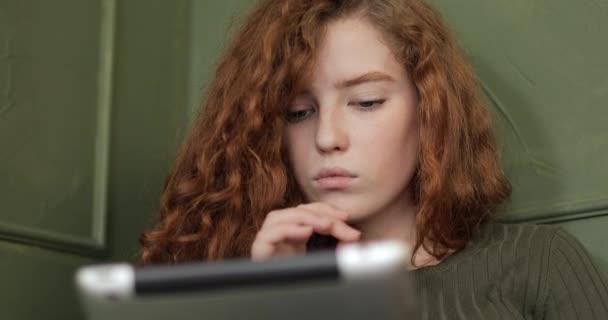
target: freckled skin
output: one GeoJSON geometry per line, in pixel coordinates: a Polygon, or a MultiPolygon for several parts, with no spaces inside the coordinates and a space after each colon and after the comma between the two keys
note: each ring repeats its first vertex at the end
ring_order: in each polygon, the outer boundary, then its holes
{"type": "Polygon", "coordinates": [[[404,67],[396,60],[388,46],[383,41],[381,33],[366,21],[358,18],[350,18],[334,22],[328,26],[328,31],[318,53],[318,63],[308,83],[308,93],[300,95],[290,106],[290,111],[306,115],[296,121],[289,124],[286,133],[291,168],[308,202],[325,202],[350,213],[352,222],[361,222],[384,219],[387,225],[394,216],[408,214],[413,216],[414,209],[411,198],[410,182],[417,166],[419,157],[419,141],[416,91],[404,67]],[[313,178],[323,167],[341,167],[357,175],[351,187],[343,190],[323,190],[316,186],[313,178]],[[395,81],[370,81],[346,88],[336,88],[335,84],[370,72],[375,72],[389,75],[395,81]],[[356,103],[374,100],[385,100],[366,109],[356,103]]]}

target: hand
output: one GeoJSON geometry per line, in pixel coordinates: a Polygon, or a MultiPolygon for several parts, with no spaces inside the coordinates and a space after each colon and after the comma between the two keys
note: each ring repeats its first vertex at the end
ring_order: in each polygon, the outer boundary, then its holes
{"type": "Polygon", "coordinates": [[[344,222],[348,219],[348,214],[327,204],[317,203],[304,204],[289,208],[273,211],[268,214],[252,245],[251,252],[251,258],[255,261],[265,260],[275,256],[306,254],[306,244],[313,232],[332,236],[343,242],[353,242],[360,238],[361,233],[344,222]]]}

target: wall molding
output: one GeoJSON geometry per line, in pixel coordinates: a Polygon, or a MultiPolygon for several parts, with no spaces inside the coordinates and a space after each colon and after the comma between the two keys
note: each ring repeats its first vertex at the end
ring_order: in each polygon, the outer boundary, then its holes
{"type": "Polygon", "coordinates": [[[0,239],[6,239],[11,241],[34,245],[45,248],[88,256],[98,256],[106,251],[107,243],[107,202],[109,169],[112,93],[112,82],[114,65],[116,14],[116,0],[99,1],[100,9],[100,24],[97,84],[97,130],[95,136],[93,194],[93,202],[91,206],[91,234],[86,237],[68,235],[61,233],[40,228],[18,225],[0,221],[0,239]]]}
{"type": "Polygon", "coordinates": [[[550,224],[585,219],[602,216],[608,216],[608,199],[604,198],[600,199],[590,200],[575,202],[566,202],[557,204],[553,206],[546,206],[530,207],[511,212],[506,209],[505,212],[499,213],[499,216],[505,216],[498,219],[505,222],[524,222],[550,224]]]}

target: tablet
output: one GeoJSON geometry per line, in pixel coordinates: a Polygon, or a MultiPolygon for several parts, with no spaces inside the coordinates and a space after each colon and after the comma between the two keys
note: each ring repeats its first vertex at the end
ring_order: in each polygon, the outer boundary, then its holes
{"type": "Polygon", "coordinates": [[[409,253],[405,246],[398,242],[385,241],[380,242],[348,244],[335,250],[317,251],[307,255],[275,258],[261,262],[255,262],[248,259],[236,259],[217,262],[202,262],[171,265],[159,265],[136,268],[128,264],[114,264],[85,266],[76,271],[75,280],[87,319],[142,320],[170,319],[175,320],[207,319],[218,320],[258,320],[288,319],[292,320],[329,319],[373,320],[413,319],[415,314],[414,292],[408,275],[409,253]]]}

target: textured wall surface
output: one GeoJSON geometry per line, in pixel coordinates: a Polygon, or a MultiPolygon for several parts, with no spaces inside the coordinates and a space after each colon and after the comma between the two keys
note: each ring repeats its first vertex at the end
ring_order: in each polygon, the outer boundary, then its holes
{"type": "Polygon", "coordinates": [[[608,54],[608,18],[608,1],[581,1],[574,4],[569,1],[476,1],[456,2],[434,0],[454,27],[477,70],[485,91],[495,111],[504,144],[505,165],[514,182],[515,192],[509,216],[513,219],[545,218],[585,211],[605,209],[608,204],[608,169],[605,165],[608,154],[608,127],[605,123],[608,116],[608,64],[605,58],[608,54]]]}
{"type": "Polygon", "coordinates": [[[512,202],[501,216],[502,220],[559,223],[579,237],[608,270],[608,238],[605,234],[608,220],[608,90],[608,0],[565,1],[495,0],[475,0],[463,1],[433,0],[454,30],[477,72],[495,117],[495,123],[501,139],[505,168],[513,182],[514,192],[512,202]]]}
{"type": "Polygon", "coordinates": [[[78,319],[82,317],[73,284],[73,273],[78,266],[103,260],[131,260],[137,254],[139,233],[155,214],[162,182],[175,148],[187,124],[188,65],[190,14],[190,1],[138,0],[123,1],[37,0],[0,0],[0,205],[0,319],[78,319]]]}
{"type": "Polygon", "coordinates": [[[4,178],[0,184],[0,200],[2,204],[1,231],[21,240],[79,248],[98,248],[103,246],[104,234],[106,178],[107,174],[109,110],[110,59],[104,59],[112,49],[113,22],[111,8],[79,2],[64,5],[47,2],[38,3],[35,10],[19,1],[4,1],[0,8],[4,12],[3,27],[0,33],[0,54],[3,58],[0,91],[3,97],[0,119],[0,176],[4,178]],[[68,7],[72,10],[70,15],[65,13],[68,7]],[[111,16],[103,21],[102,16],[111,16]]]}
{"type": "Polygon", "coordinates": [[[608,40],[608,0],[564,1],[496,0],[492,1],[478,0],[461,1],[431,0],[433,4],[441,11],[459,39],[467,55],[475,67],[492,111],[501,142],[504,166],[512,181],[514,190],[512,202],[501,216],[502,220],[560,223],[579,238],[608,270],[608,237],[604,235],[608,222],[608,130],[608,40]]]}

